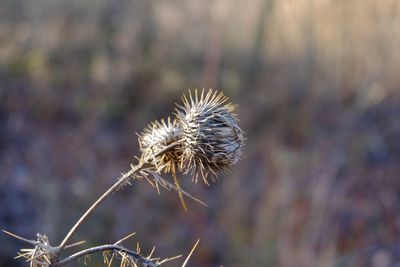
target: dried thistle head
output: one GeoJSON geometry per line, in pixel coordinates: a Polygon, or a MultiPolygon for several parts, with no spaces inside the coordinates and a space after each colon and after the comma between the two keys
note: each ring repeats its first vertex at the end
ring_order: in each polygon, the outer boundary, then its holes
{"type": "Polygon", "coordinates": [[[166,123],[164,120],[159,121],[155,121],[148,125],[139,136],[139,143],[142,154],[143,159],[151,161],[155,166],[158,172],[163,171],[167,173],[171,171],[176,163],[177,166],[182,154],[182,150],[178,145],[160,154],[159,152],[163,151],[167,147],[171,144],[180,140],[181,136],[181,130],[176,120],[172,121],[169,117],[166,123]]]}
{"type": "Polygon", "coordinates": [[[202,177],[204,182],[208,185],[208,177],[215,179],[220,172],[227,172],[231,166],[237,162],[241,155],[244,142],[243,133],[241,129],[238,125],[238,121],[234,113],[235,107],[222,92],[214,91],[210,89],[206,94],[203,89],[199,96],[196,89],[193,96],[189,90],[189,97],[182,96],[183,105],[177,105],[176,110],[176,120],[181,129],[182,141],[181,169],[186,173],[190,171],[194,174],[195,182],[199,173],[202,177]]]}
{"type": "Polygon", "coordinates": [[[143,160],[153,165],[150,169],[142,171],[143,176],[153,173],[154,167],[157,173],[166,172],[164,173],[172,172],[174,176],[175,184],[180,191],[180,186],[175,175],[176,169],[184,173],[192,173],[196,183],[200,174],[206,184],[209,184],[208,179],[209,177],[213,180],[218,177],[219,173],[228,171],[232,165],[238,161],[242,153],[243,143],[243,133],[238,125],[238,121],[234,113],[235,107],[222,92],[214,91],[210,89],[207,93],[203,89],[199,95],[196,89],[194,95],[189,91],[189,96],[183,95],[183,105],[176,105],[175,119],[172,122],[169,117],[167,122],[163,121],[156,121],[151,124],[143,131],[139,137],[139,142],[143,160]],[[168,147],[173,143],[174,147],[168,147]]]}

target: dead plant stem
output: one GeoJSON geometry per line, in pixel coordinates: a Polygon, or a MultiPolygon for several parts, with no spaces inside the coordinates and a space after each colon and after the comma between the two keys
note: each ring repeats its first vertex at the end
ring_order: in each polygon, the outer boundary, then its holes
{"type": "MultiPolygon", "coordinates": [[[[97,199],[90,207],[80,218],[70,230],[57,248],[57,253],[55,258],[55,262],[57,262],[58,258],[62,253],[65,249],[66,245],[80,227],[90,216],[96,209],[99,206],[113,193],[122,185],[138,171],[143,168],[144,165],[148,163],[152,159],[141,159],[137,165],[131,167],[131,168],[128,172],[123,174],[118,180],[117,182],[113,184],[110,188],[97,199]]],[[[175,142],[167,146],[162,150],[156,154],[161,154],[174,147],[179,143],[175,142]]]]}

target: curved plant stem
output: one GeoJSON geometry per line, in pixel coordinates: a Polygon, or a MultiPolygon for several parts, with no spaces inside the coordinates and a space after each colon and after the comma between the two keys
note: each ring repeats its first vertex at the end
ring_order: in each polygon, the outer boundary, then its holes
{"type": "Polygon", "coordinates": [[[90,248],[83,250],[71,255],[64,259],[52,265],[52,266],[56,267],[60,267],[65,265],[79,258],[92,254],[99,252],[114,251],[122,252],[127,254],[132,257],[139,262],[143,263],[144,266],[157,266],[149,260],[137,253],[127,249],[120,245],[112,244],[108,244],[106,245],[102,245],[90,248]]]}

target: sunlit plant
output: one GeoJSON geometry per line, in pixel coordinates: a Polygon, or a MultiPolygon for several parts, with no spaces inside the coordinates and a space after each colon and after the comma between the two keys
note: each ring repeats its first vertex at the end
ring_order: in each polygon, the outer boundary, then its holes
{"type": "MultiPolygon", "coordinates": [[[[77,231],[96,209],[110,196],[125,185],[130,184],[134,181],[145,180],[158,191],[162,188],[177,191],[183,208],[187,211],[187,206],[184,200],[184,195],[204,205],[204,203],[181,188],[178,174],[191,174],[195,183],[197,183],[199,176],[205,184],[210,185],[210,181],[214,181],[223,174],[228,172],[231,166],[235,164],[241,157],[244,142],[243,133],[239,126],[237,117],[234,113],[235,107],[222,92],[210,90],[208,91],[202,90],[199,94],[197,90],[182,96],[183,104],[176,104],[175,112],[167,120],[154,121],[141,132],[138,138],[141,154],[137,159],[137,163],[130,166],[130,170],[122,175],[106,192],[101,195],[73,226],[58,246],[51,246],[47,235],[37,234],[36,240],[30,240],[4,230],[3,231],[8,234],[32,245],[32,247],[21,249],[17,256],[26,259],[32,267],[48,267],[63,266],[77,259],[96,253],[103,253],[104,261],[110,267],[114,259],[120,259],[120,266],[147,267],[159,266],[180,256],[162,259],[153,256],[154,249],[147,256],[141,253],[139,245],[135,250],[128,249],[121,245],[123,241],[132,236],[132,234],[112,244],[106,244],[88,248],[62,258],[68,248],[80,245],[84,242],[70,243],[71,239],[77,231]],[[172,174],[173,182],[169,181],[167,174],[172,174]]],[[[185,266],[198,243],[197,241],[188,256],[181,266],[185,266]]]]}

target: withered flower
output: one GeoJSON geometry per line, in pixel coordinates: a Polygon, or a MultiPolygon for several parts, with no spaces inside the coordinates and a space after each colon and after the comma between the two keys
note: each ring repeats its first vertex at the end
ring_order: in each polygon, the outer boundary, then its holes
{"type": "Polygon", "coordinates": [[[153,122],[143,131],[139,137],[140,148],[142,152],[142,157],[152,163],[158,173],[164,172],[166,173],[178,171],[185,173],[192,173],[196,183],[200,174],[205,184],[209,184],[208,178],[215,180],[221,172],[225,173],[239,160],[242,153],[244,141],[243,133],[241,129],[238,125],[238,119],[234,113],[235,107],[222,92],[214,91],[210,89],[207,93],[203,89],[200,94],[195,89],[194,96],[190,90],[188,96],[182,95],[183,105],[176,104],[175,119],[171,121],[169,117],[166,123],[164,120],[153,122]],[[166,150],[164,149],[174,143],[174,146],[166,150]]]}
{"type": "Polygon", "coordinates": [[[234,113],[235,107],[222,92],[214,91],[210,89],[206,94],[203,89],[199,97],[196,89],[193,96],[189,90],[189,97],[182,96],[183,105],[177,105],[176,110],[176,119],[179,126],[182,129],[181,134],[182,143],[181,170],[186,173],[191,171],[194,176],[194,180],[197,182],[199,173],[207,185],[209,176],[213,181],[220,172],[227,172],[231,166],[237,162],[241,155],[244,142],[243,132],[238,125],[238,119],[234,113]]]}
{"type": "Polygon", "coordinates": [[[163,151],[167,147],[171,144],[180,140],[181,138],[181,130],[175,119],[173,122],[169,117],[166,123],[162,118],[161,122],[155,121],[148,125],[139,136],[139,143],[142,154],[143,159],[151,161],[155,166],[158,172],[163,172],[167,173],[171,171],[175,164],[177,165],[180,160],[182,153],[182,148],[178,145],[171,148],[160,154],[159,152],[163,151]]]}

